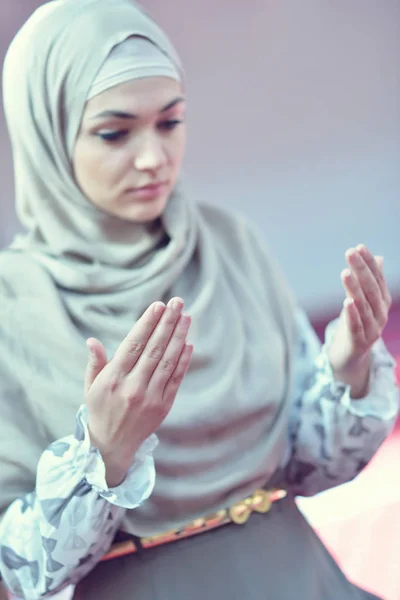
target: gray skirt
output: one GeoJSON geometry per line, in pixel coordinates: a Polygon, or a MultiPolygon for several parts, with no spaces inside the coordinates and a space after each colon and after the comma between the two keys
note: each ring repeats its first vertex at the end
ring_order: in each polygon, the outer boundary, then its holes
{"type": "Polygon", "coordinates": [[[356,587],[349,582],[298,509],[292,497],[275,503],[268,514],[253,514],[244,526],[230,524],[209,532],[99,564],[76,588],[74,600],[287,600],[371,600],[377,597],[356,587]]]}

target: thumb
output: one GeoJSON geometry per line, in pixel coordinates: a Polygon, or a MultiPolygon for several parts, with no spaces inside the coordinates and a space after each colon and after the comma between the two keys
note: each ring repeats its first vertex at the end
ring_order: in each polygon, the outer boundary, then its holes
{"type": "Polygon", "coordinates": [[[104,347],[97,339],[93,338],[89,338],[86,343],[89,350],[89,356],[86,370],[85,375],[85,394],[88,393],[91,386],[99,374],[107,364],[107,359],[106,352],[104,347]]]}

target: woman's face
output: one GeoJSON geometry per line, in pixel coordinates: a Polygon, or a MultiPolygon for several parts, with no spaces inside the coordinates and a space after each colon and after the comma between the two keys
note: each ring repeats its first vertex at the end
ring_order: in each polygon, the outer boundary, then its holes
{"type": "Polygon", "coordinates": [[[86,105],[73,156],[73,167],[76,180],[88,200],[103,211],[129,221],[148,222],[158,218],[163,212],[178,177],[185,149],[184,101],[181,83],[166,77],[151,77],[134,80],[114,87],[91,99],[86,105]]]}

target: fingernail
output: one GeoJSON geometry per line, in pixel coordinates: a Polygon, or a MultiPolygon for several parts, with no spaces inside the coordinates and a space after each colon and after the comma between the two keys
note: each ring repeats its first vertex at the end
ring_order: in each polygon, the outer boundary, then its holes
{"type": "Polygon", "coordinates": [[[157,315],[161,314],[163,310],[165,307],[164,303],[160,302],[156,302],[153,308],[153,311],[156,316],[157,315]]]}
{"type": "Polygon", "coordinates": [[[177,310],[181,308],[182,308],[184,303],[182,299],[178,297],[179,298],[174,298],[170,300],[169,305],[173,310],[177,310]]]}

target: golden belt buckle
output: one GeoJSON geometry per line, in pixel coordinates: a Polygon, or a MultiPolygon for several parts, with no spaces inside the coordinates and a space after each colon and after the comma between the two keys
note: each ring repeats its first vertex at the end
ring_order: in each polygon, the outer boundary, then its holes
{"type": "Polygon", "coordinates": [[[282,490],[277,490],[270,492],[263,489],[260,489],[255,491],[251,497],[237,503],[228,510],[229,516],[232,522],[239,525],[245,524],[248,520],[253,511],[254,512],[265,514],[269,511],[274,501],[286,497],[286,491],[282,490]]]}

